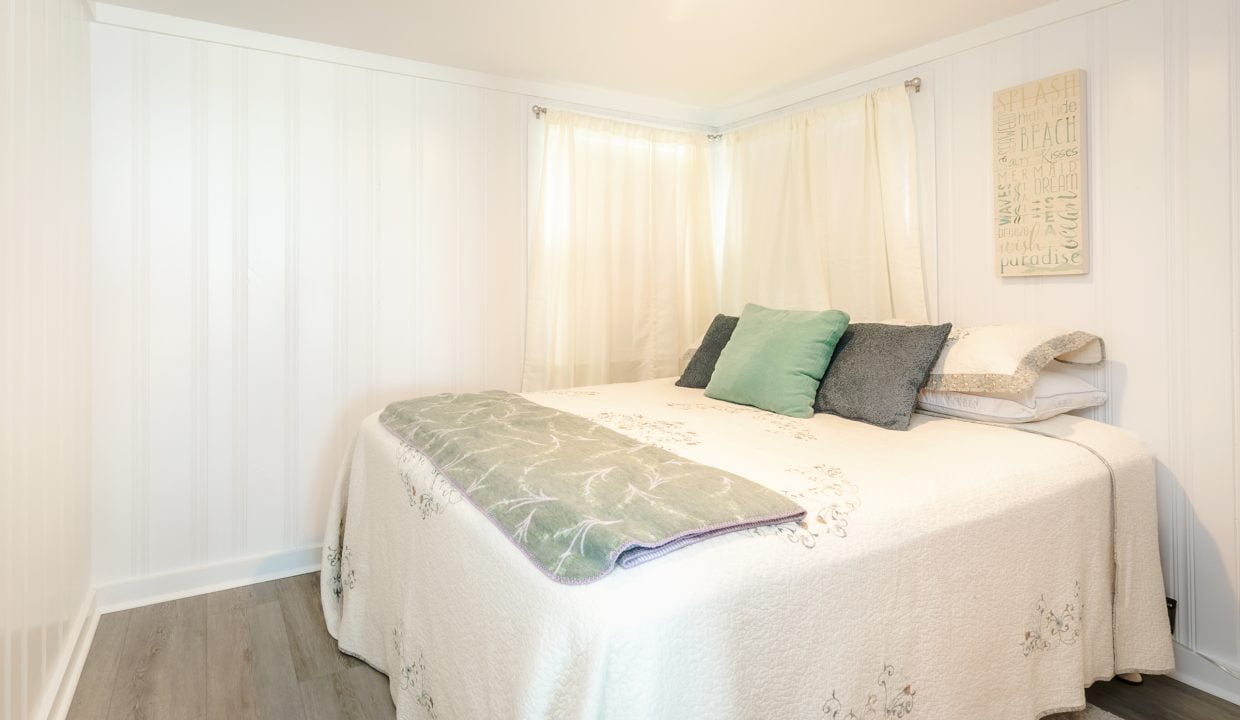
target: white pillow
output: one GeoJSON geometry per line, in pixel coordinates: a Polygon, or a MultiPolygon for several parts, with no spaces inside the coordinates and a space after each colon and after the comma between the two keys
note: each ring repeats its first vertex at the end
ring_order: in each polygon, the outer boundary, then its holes
{"type": "Polygon", "coordinates": [[[1106,400],[1106,393],[1094,387],[1086,381],[1064,371],[1048,367],[1039,376],[1032,388],[1021,393],[969,393],[924,389],[919,393],[918,410],[932,414],[998,423],[1022,423],[1042,420],[1075,410],[1102,405],[1106,400]]]}
{"type": "Polygon", "coordinates": [[[1104,360],[1104,349],[1101,339],[1090,333],[1052,326],[1024,324],[997,325],[956,328],[952,331],[927,379],[925,386],[929,390],[991,395],[1000,393],[1021,395],[1033,387],[1042,369],[1053,359],[1077,365],[1098,365],[1104,360]]]}

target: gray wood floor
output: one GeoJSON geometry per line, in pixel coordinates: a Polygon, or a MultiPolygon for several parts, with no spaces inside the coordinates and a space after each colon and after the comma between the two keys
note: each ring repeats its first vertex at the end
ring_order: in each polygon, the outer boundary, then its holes
{"type": "Polygon", "coordinates": [[[1240,707],[1164,676],[1147,676],[1143,685],[1135,686],[1116,681],[1095,684],[1086,693],[1090,703],[1128,720],[1240,720],[1240,707]]]}
{"type": "Polygon", "coordinates": [[[102,616],[69,713],[70,720],[224,720],[290,720],[383,719],[396,717],[385,676],[357,660],[339,652],[325,627],[318,594],[318,574],[314,573],[102,616]]]}
{"type": "MultiPolygon", "coordinates": [[[[395,716],[385,676],[357,660],[339,652],[325,627],[318,595],[318,573],[314,573],[105,615],[101,617],[69,714],[69,720],[355,720],[387,720],[395,716]]],[[[1090,702],[1127,720],[1240,720],[1240,708],[1167,678],[1150,676],[1143,686],[1135,687],[1116,682],[1096,684],[1086,693],[1090,702]]]]}

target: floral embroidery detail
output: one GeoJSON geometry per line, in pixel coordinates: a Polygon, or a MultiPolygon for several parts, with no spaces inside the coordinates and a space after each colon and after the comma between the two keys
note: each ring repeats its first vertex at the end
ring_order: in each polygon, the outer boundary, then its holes
{"type": "Polygon", "coordinates": [[[799,441],[813,441],[817,439],[810,424],[803,419],[797,419],[774,413],[763,413],[769,417],[764,418],[768,426],[768,431],[776,435],[799,441]]]}
{"type": "Polygon", "coordinates": [[[877,679],[878,691],[868,695],[864,704],[859,708],[846,708],[834,689],[823,705],[823,713],[832,720],[863,720],[867,718],[903,718],[912,714],[916,692],[910,682],[894,681],[896,672],[892,665],[886,664],[877,679]]]}
{"type": "Polygon", "coordinates": [[[340,599],[343,593],[340,563],[341,565],[341,548],[334,546],[328,546],[328,554],[327,558],[330,569],[329,585],[335,598],[340,599]]]}
{"type": "Polygon", "coordinates": [[[333,546],[328,546],[328,562],[331,569],[331,574],[329,580],[333,595],[339,600],[342,596],[344,588],[353,589],[356,585],[356,574],[351,565],[352,556],[351,549],[345,545],[341,548],[333,546]]]}
{"type": "Polygon", "coordinates": [[[779,536],[792,543],[799,543],[809,550],[817,545],[817,535],[810,531],[808,523],[803,520],[795,523],[785,523],[751,528],[744,532],[754,537],[773,536],[779,536]]]}
{"type": "Polygon", "coordinates": [[[1079,581],[1074,584],[1073,598],[1063,604],[1062,609],[1052,610],[1042,595],[1036,606],[1038,617],[1032,628],[1026,630],[1023,641],[1020,643],[1023,655],[1028,657],[1037,652],[1047,650],[1056,645],[1072,646],[1079,640],[1080,629],[1079,624],[1084,606],[1080,599],[1080,586],[1079,581]]]}
{"type": "Polygon", "coordinates": [[[700,445],[697,433],[685,428],[685,423],[680,421],[652,419],[640,414],[603,412],[591,419],[611,429],[634,438],[644,443],[665,449],[670,446],[700,445]]]}
{"type": "Polygon", "coordinates": [[[860,506],[857,486],[844,476],[842,469],[833,466],[817,465],[810,468],[787,468],[788,472],[803,476],[808,482],[803,488],[782,491],[784,495],[807,508],[807,516],[798,522],[752,528],[748,532],[753,536],[779,535],[791,542],[798,542],[808,549],[816,547],[818,538],[824,535],[846,538],[849,514],[860,506]]]}
{"type": "Polygon", "coordinates": [[[674,409],[699,411],[703,410],[728,414],[749,414],[753,415],[766,414],[766,411],[762,411],[751,407],[737,404],[729,404],[721,403],[717,404],[700,402],[668,402],[667,406],[674,409]]]}
{"type": "MultiPolygon", "coordinates": [[[[336,538],[339,545],[327,545],[327,559],[329,570],[328,583],[334,597],[339,601],[342,597],[343,592],[342,573],[342,563],[346,555],[351,558],[351,553],[343,541],[345,532],[345,524],[343,513],[339,520],[336,538]]],[[[349,588],[352,589],[355,580],[352,576],[352,571],[350,571],[350,581],[349,588]]]]}
{"type": "Polygon", "coordinates": [[[409,694],[424,711],[424,717],[434,720],[438,718],[433,697],[429,691],[427,669],[424,654],[419,652],[416,660],[411,660],[412,654],[406,645],[403,622],[393,630],[394,647],[399,659],[399,678],[401,690],[409,694]]]}
{"type": "Polygon", "coordinates": [[[341,551],[340,557],[341,579],[341,584],[351,590],[356,587],[356,572],[352,565],[352,554],[351,549],[348,545],[344,545],[341,551]]]}
{"type": "Polygon", "coordinates": [[[461,493],[437,469],[431,468],[432,479],[430,488],[424,491],[419,491],[414,481],[416,474],[414,465],[429,464],[424,455],[408,445],[402,445],[398,459],[399,474],[411,507],[417,509],[424,520],[434,515],[441,515],[445,510],[447,505],[455,504],[461,500],[461,493]]]}
{"type": "Polygon", "coordinates": [[[971,335],[971,330],[967,328],[953,328],[941,349],[940,356],[956,344],[971,335]]]}
{"type": "Polygon", "coordinates": [[[668,406],[675,409],[697,411],[707,411],[728,414],[743,414],[752,416],[762,421],[767,432],[781,437],[785,437],[800,441],[812,441],[816,439],[812,426],[801,419],[793,418],[746,406],[695,402],[668,402],[668,406]]]}

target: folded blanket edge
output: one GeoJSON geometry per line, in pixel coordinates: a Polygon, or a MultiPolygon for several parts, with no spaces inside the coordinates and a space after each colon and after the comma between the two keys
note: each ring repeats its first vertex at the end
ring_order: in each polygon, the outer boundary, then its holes
{"type": "MultiPolygon", "coordinates": [[[[407,400],[390,403],[380,415],[380,425],[398,442],[415,452],[440,474],[514,546],[545,576],[557,583],[567,585],[583,585],[597,581],[610,574],[617,566],[628,569],[666,555],[683,548],[724,534],[797,520],[806,516],[806,510],[799,506],[788,512],[780,512],[755,518],[739,518],[735,520],[686,530],[652,545],[634,541],[613,549],[609,555],[607,565],[598,572],[587,576],[570,576],[558,575],[545,566],[527,547],[513,538],[508,529],[490,509],[482,505],[433,457],[387,422],[384,417],[396,406],[412,402],[407,400]]],[[[444,393],[434,397],[498,394],[519,399],[544,408],[548,408],[513,393],[493,390],[489,393],[444,393]]],[[[580,420],[604,427],[584,417],[549,407],[553,412],[571,415],[580,420]]],[[[639,445],[648,445],[633,438],[616,433],[639,445]]]]}

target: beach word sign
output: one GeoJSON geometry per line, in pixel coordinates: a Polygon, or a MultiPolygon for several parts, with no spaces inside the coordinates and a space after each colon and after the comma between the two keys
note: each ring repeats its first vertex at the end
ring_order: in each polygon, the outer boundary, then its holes
{"type": "Polygon", "coordinates": [[[994,213],[997,270],[1001,277],[1015,277],[1086,274],[1088,267],[1086,222],[1084,70],[1074,70],[996,92],[993,99],[994,213]]]}

